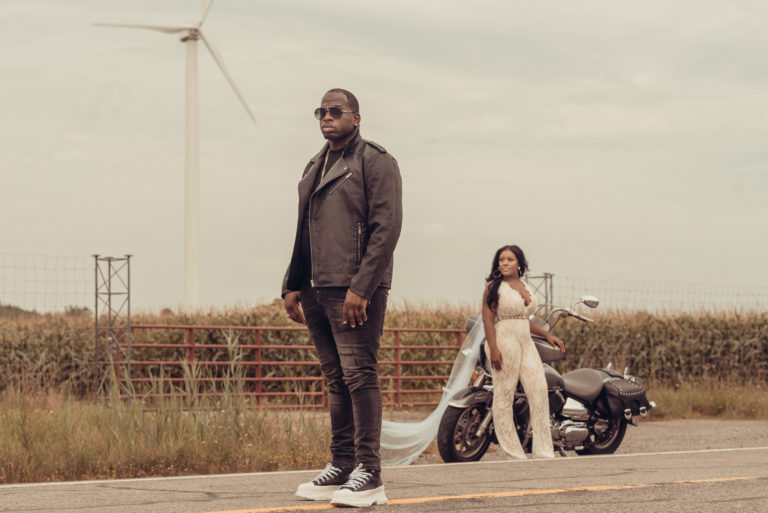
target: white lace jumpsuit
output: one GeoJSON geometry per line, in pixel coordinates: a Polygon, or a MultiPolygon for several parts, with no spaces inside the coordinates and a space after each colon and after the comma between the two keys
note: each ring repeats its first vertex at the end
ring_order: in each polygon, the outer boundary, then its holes
{"type": "MultiPolygon", "coordinates": [[[[526,458],[515,428],[513,407],[515,390],[519,379],[525,391],[529,405],[532,429],[532,456],[538,458],[553,458],[554,454],[550,429],[548,391],[541,360],[530,334],[529,316],[536,310],[536,301],[527,284],[523,281],[531,298],[530,304],[526,307],[523,298],[519,292],[503,281],[498,289],[498,302],[495,328],[497,346],[502,356],[502,367],[501,371],[493,370],[494,393],[493,406],[493,415],[495,431],[500,445],[506,454],[513,458],[520,459],[526,458]]],[[[489,349],[486,343],[486,351],[490,359],[489,349]]]]}

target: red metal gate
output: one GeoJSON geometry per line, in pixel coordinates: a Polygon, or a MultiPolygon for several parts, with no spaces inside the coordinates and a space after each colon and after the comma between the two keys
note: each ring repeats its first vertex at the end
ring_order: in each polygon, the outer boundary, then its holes
{"type": "MultiPolygon", "coordinates": [[[[115,351],[114,372],[123,397],[155,398],[183,395],[211,398],[235,394],[252,398],[257,405],[289,408],[302,407],[327,407],[327,391],[306,327],[197,326],[183,325],[131,324],[130,361],[121,360],[121,351],[115,351]]],[[[429,406],[437,404],[466,331],[459,329],[385,328],[379,355],[379,369],[385,406],[429,406]]]]}

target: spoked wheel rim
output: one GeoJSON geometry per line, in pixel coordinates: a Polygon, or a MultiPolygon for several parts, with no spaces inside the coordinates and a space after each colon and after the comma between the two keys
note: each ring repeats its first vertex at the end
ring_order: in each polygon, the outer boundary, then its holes
{"type": "Polygon", "coordinates": [[[614,442],[620,431],[621,423],[620,419],[616,418],[609,419],[600,419],[601,428],[605,424],[605,430],[598,432],[596,428],[596,438],[595,443],[591,446],[597,449],[604,449],[610,446],[614,442]]]}
{"type": "Polygon", "coordinates": [[[485,408],[476,406],[471,408],[467,408],[461,415],[458,420],[454,431],[453,444],[456,452],[465,458],[471,458],[479,452],[484,450],[485,445],[484,443],[488,435],[488,430],[484,431],[480,437],[476,436],[477,431],[486,413],[485,408]]]}

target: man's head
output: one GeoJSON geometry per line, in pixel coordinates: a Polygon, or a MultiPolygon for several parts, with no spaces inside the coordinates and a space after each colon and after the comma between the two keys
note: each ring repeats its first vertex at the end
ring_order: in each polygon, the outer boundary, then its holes
{"type": "Polygon", "coordinates": [[[330,142],[332,149],[339,149],[360,123],[359,105],[354,95],[350,92],[343,89],[331,89],[323,96],[320,108],[316,109],[315,114],[320,124],[321,131],[326,139],[330,142]]]}

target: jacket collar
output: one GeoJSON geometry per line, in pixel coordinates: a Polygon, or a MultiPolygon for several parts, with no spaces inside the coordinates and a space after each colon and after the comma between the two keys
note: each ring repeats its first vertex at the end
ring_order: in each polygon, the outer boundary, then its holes
{"type": "MultiPolygon", "coordinates": [[[[362,140],[359,127],[356,127],[354,131],[344,145],[342,155],[331,168],[327,170],[325,176],[316,189],[319,190],[332,181],[348,171],[348,166],[345,160],[345,156],[354,153],[357,147],[362,140]]],[[[306,188],[311,188],[316,182],[316,177],[322,166],[326,152],[329,150],[330,145],[327,141],[321,149],[310,161],[310,169],[302,180],[306,188]]],[[[306,191],[310,193],[313,191],[306,191]]]]}
{"type": "MultiPolygon", "coordinates": [[[[345,143],[343,148],[342,159],[350,149],[355,147],[361,139],[360,130],[358,125],[345,143]]],[[[329,142],[326,141],[319,152],[313,156],[310,162],[314,165],[323,160],[326,152],[327,152],[330,146],[329,142]]]]}

